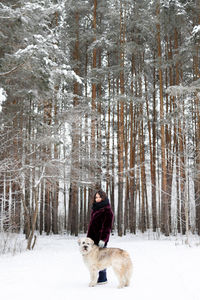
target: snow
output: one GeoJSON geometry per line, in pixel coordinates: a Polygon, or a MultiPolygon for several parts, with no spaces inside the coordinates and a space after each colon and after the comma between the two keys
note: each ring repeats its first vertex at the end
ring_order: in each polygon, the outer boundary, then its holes
{"type": "Polygon", "coordinates": [[[2,104],[6,99],[7,95],[4,89],[0,87],[0,113],[2,110],[2,104]]]}
{"type": "Polygon", "coordinates": [[[16,57],[20,57],[21,55],[25,54],[29,53],[27,54],[32,54],[34,50],[38,50],[38,47],[35,45],[28,45],[26,48],[17,50],[15,54],[16,57]]]}
{"type": "Polygon", "coordinates": [[[194,35],[198,33],[199,31],[200,33],[200,25],[195,25],[197,26],[194,26],[192,33],[192,35],[194,35]]]}
{"type": "Polygon", "coordinates": [[[199,238],[192,237],[192,242],[190,246],[186,245],[183,237],[178,238],[163,238],[157,239],[152,235],[128,235],[124,237],[111,236],[109,244],[110,247],[117,247],[125,249],[129,252],[133,261],[134,269],[131,286],[123,289],[117,289],[118,282],[112,270],[108,268],[108,284],[94,287],[88,287],[89,279],[89,274],[87,269],[83,262],[77,243],[78,238],[65,235],[53,236],[44,236],[38,237],[37,243],[33,251],[26,251],[15,255],[7,254],[0,256],[0,295],[1,299],[11,300],[40,299],[57,299],[61,300],[66,299],[112,299],[157,300],[181,299],[182,300],[200,300],[200,294],[199,276],[200,264],[200,253],[199,238]]]}

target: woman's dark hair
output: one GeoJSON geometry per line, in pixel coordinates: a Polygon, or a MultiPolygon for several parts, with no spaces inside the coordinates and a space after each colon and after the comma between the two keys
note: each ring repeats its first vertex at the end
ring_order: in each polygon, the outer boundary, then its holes
{"type": "Polygon", "coordinates": [[[97,191],[96,191],[94,195],[94,201],[95,203],[96,195],[97,194],[99,194],[102,200],[104,201],[107,197],[106,193],[102,190],[101,189],[97,191]]]}

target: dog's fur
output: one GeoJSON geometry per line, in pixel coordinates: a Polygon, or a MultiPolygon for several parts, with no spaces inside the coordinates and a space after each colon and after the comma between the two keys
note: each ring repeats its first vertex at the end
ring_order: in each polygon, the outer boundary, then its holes
{"type": "Polygon", "coordinates": [[[89,270],[91,279],[89,286],[92,287],[97,284],[98,275],[98,271],[103,270],[111,265],[119,281],[119,288],[122,288],[126,286],[129,286],[132,273],[132,262],[128,253],[124,250],[117,248],[100,248],[94,244],[93,240],[89,238],[82,238],[77,241],[80,247],[80,252],[82,253],[83,259],[85,263],[89,270]]]}

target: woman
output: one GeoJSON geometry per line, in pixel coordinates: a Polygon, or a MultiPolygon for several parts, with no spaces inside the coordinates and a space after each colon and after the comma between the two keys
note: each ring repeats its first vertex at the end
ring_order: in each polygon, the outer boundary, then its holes
{"type": "MultiPolygon", "coordinates": [[[[97,245],[102,248],[106,247],[109,239],[113,221],[113,214],[109,201],[105,192],[101,190],[100,190],[95,193],[92,208],[90,223],[88,229],[87,237],[91,238],[94,242],[97,245]]],[[[102,284],[107,283],[107,279],[106,270],[103,270],[99,272],[98,284],[102,284]]]]}

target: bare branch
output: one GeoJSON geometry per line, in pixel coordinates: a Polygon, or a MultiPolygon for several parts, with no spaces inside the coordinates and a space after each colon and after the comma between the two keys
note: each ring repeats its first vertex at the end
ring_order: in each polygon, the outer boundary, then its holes
{"type": "Polygon", "coordinates": [[[12,73],[13,73],[18,69],[24,65],[26,63],[22,63],[24,64],[21,64],[17,66],[9,71],[2,73],[0,73],[0,77],[7,76],[11,74],[12,73]]]}

